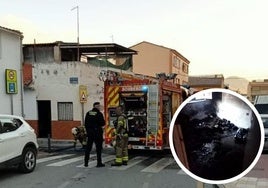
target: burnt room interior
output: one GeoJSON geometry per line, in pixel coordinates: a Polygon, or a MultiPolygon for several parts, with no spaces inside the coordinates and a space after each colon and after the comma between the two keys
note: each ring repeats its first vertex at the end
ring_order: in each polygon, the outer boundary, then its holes
{"type": "MultiPolygon", "coordinates": [[[[185,153],[182,155],[187,157],[182,162],[187,169],[195,175],[205,179],[214,180],[223,180],[232,178],[238,175],[247,169],[254,160],[259,150],[261,136],[259,123],[252,109],[244,101],[237,97],[228,93],[218,92],[211,92],[193,99],[184,106],[178,115],[174,126],[178,126],[182,133],[181,139],[174,139],[174,146],[182,144],[185,149],[185,153]]],[[[176,151],[179,158],[180,156],[178,151],[176,151]]],[[[173,138],[177,138],[176,134],[173,138]]]]}

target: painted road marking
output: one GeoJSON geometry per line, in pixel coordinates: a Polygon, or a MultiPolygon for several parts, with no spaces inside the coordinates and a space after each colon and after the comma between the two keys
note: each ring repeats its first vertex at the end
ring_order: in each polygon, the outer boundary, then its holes
{"type": "Polygon", "coordinates": [[[172,158],[167,157],[163,158],[157,161],[151,165],[147,167],[140,171],[143,172],[157,173],[159,172],[163,169],[169,165],[174,162],[174,159],[172,158]]]}
{"type": "Polygon", "coordinates": [[[75,155],[73,154],[66,154],[64,155],[60,155],[47,157],[39,159],[37,159],[37,163],[42,163],[54,160],[67,157],[75,155]]]}
{"type": "Polygon", "coordinates": [[[138,156],[136,157],[135,157],[132,159],[128,161],[128,165],[124,166],[126,165],[118,166],[120,167],[115,167],[115,166],[110,168],[110,169],[115,170],[125,170],[131,167],[136,165],[141,162],[149,158],[149,157],[142,156],[138,156]]]}
{"type": "Polygon", "coordinates": [[[58,162],[52,163],[46,166],[57,166],[58,167],[73,163],[84,159],[84,156],[81,156],[77,157],[64,160],[58,162]]]}
{"type": "Polygon", "coordinates": [[[187,175],[183,170],[179,170],[177,174],[183,175],[187,175]]]}
{"type": "MultiPolygon", "coordinates": [[[[97,160],[92,160],[94,161],[90,161],[88,164],[88,167],[84,167],[84,164],[82,164],[75,167],[82,168],[92,168],[96,166],[97,164],[97,160]]],[[[113,155],[109,155],[107,156],[106,156],[102,158],[102,162],[105,163],[110,161],[114,159],[116,157],[113,155]]]]}

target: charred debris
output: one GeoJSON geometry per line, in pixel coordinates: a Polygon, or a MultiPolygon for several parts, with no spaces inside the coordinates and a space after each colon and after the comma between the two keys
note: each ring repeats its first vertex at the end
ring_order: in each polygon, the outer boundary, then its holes
{"type": "Polygon", "coordinates": [[[249,130],[246,128],[244,135],[245,140],[241,140],[237,133],[241,129],[229,120],[218,117],[216,113],[217,111],[217,105],[209,100],[208,101],[200,102],[203,104],[190,104],[183,109],[177,118],[177,123],[182,127],[183,138],[190,170],[191,171],[198,176],[208,179],[212,179],[216,180],[229,178],[239,174],[242,170],[242,164],[241,160],[244,155],[244,147],[246,143],[246,136],[249,130]]]}

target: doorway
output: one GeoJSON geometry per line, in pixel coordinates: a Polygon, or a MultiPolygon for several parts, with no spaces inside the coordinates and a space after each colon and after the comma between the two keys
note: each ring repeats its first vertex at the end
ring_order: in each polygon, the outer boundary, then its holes
{"type": "Polygon", "coordinates": [[[51,136],[51,101],[45,100],[43,101],[37,101],[38,111],[38,119],[39,137],[42,138],[47,138],[49,133],[51,136]]]}

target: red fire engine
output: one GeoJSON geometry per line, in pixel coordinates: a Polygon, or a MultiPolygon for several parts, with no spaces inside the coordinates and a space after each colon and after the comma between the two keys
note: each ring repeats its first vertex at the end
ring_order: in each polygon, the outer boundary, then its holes
{"type": "Polygon", "coordinates": [[[168,80],[161,78],[156,78],[142,75],[132,74],[127,74],[110,71],[103,71],[101,75],[104,82],[104,114],[106,122],[104,134],[106,147],[111,146],[114,139],[113,135],[114,129],[113,123],[116,118],[115,109],[119,104],[123,105],[125,114],[128,118],[129,145],[129,149],[146,149],[161,150],[169,148],[168,136],[170,123],[173,115],[182,101],[182,92],[180,85],[173,83],[173,80],[168,80]]]}

